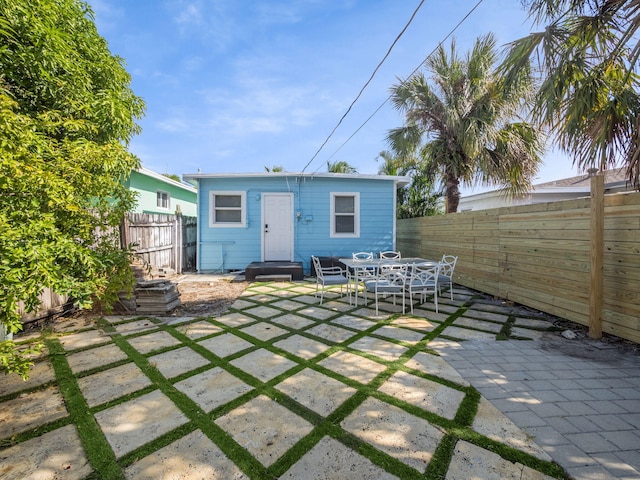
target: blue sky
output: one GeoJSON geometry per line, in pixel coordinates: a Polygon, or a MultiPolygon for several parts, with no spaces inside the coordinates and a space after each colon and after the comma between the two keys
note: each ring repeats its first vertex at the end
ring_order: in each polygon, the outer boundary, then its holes
{"type": "MultiPolygon", "coordinates": [[[[144,166],[160,173],[228,173],[263,172],[266,166],[282,165],[287,171],[300,172],[312,159],[419,5],[417,0],[87,0],[94,10],[99,33],[106,39],[112,53],[123,58],[135,93],[146,101],[146,116],[140,121],[143,131],[131,141],[130,150],[140,158],[144,166]]],[[[388,102],[365,125],[361,126],[387,99],[391,86],[409,75],[473,7],[477,1],[425,0],[414,20],[344,121],[305,172],[326,171],[328,161],[345,160],[361,173],[376,173],[379,167],[378,154],[387,148],[385,138],[389,129],[402,125],[402,117],[388,102]]],[[[459,51],[465,52],[478,36],[493,31],[500,46],[528,33],[532,27],[518,0],[484,0],[454,34],[459,51]]],[[[536,183],[579,174],[568,160],[554,154],[548,155],[536,183]]]]}

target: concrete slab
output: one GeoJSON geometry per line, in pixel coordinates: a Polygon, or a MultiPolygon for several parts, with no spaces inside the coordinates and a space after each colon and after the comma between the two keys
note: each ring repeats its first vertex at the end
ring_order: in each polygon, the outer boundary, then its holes
{"type": "Polygon", "coordinates": [[[356,335],[356,332],[329,324],[323,323],[310,328],[305,332],[332,343],[341,343],[356,335]]]}
{"type": "Polygon", "coordinates": [[[145,331],[149,331],[157,329],[158,325],[153,321],[149,318],[146,318],[138,320],[132,321],[114,326],[116,332],[123,335],[127,335],[135,333],[139,333],[145,331]]]}
{"type": "Polygon", "coordinates": [[[68,335],[58,338],[65,350],[70,351],[82,348],[99,345],[112,342],[112,339],[101,330],[88,330],[90,331],[81,332],[68,335]]]}
{"type": "Polygon", "coordinates": [[[126,454],[187,422],[188,418],[160,391],[156,390],[137,398],[96,413],[95,418],[118,459],[126,454]]]}
{"type": "Polygon", "coordinates": [[[208,364],[209,360],[197,353],[189,347],[183,347],[153,356],[148,358],[149,362],[155,367],[167,378],[172,378],[208,364]]]}
{"type": "Polygon", "coordinates": [[[469,386],[469,382],[464,379],[455,369],[448,364],[446,360],[439,356],[423,352],[419,352],[405,363],[405,366],[438,377],[451,381],[463,386],[469,386]]]}
{"type": "Polygon", "coordinates": [[[440,322],[436,322],[428,320],[423,319],[419,319],[412,317],[404,316],[396,319],[391,322],[392,325],[400,327],[408,328],[425,332],[430,332],[439,326],[440,326],[440,322]]]}
{"type": "Polygon", "coordinates": [[[75,373],[80,373],[85,371],[104,366],[126,359],[127,355],[115,344],[107,344],[107,345],[75,353],[67,356],[67,360],[71,369],[75,373]]]}
{"type": "Polygon", "coordinates": [[[411,344],[414,344],[420,341],[424,338],[424,334],[402,328],[386,325],[377,329],[372,332],[373,334],[385,337],[391,339],[397,340],[411,344]]]}
{"type": "Polygon", "coordinates": [[[141,353],[146,354],[169,347],[175,346],[180,344],[180,341],[165,331],[157,331],[159,332],[150,333],[139,337],[129,338],[128,341],[130,345],[141,353]]]}
{"type": "Polygon", "coordinates": [[[310,325],[316,323],[311,320],[297,315],[291,314],[285,314],[285,315],[277,317],[271,319],[272,322],[277,323],[288,328],[297,330],[302,329],[310,325]]]}
{"type": "Polygon", "coordinates": [[[243,313],[262,319],[267,319],[275,316],[283,312],[271,307],[267,306],[259,306],[257,307],[251,308],[243,310],[243,313]]]}
{"type": "Polygon", "coordinates": [[[354,480],[354,472],[357,472],[359,477],[363,479],[390,480],[399,478],[382,469],[363,456],[345,446],[333,438],[323,437],[319,442],[286,472],[279,479],[295,480],[299,479],[312,480],[354,480]]]}
{"type": "Polygon", "coordinates": [[[78,379],[78,385],[90,407],[94,407],[132,393],[148,386],[151,385],[151,382],[134,363],[129,363],[120,366],[99,372],[95,374],[78,379]]]}
{"type": "Polygon", "coordinates": [[[463,392],[448,387],[436,382],[409,374],[402,371],[398,371],[385,382],[378,390],[382,392],[418,407],[448,419],[453,419],[465,395],[463,392]]]}
{"type": "Polygon", "coordinates": [[[312,318],[316,320],[325,320],[331,317],[336,316],[338,312],[321,306],[308,306],[305,308],[296,312],[296,313],[302,315],[312,318]]]}
{"type": "Polygon", "coordinates": [[[495,341],[496,335],[494,334],[477,331],[459,327],[454,326],[450,326],[444,329],[441,335],[444,335],[463,340],[480,340],[495,341]]]}
{"type": "Polygon", "coordinates": [[[320,365],[352,380],[365,384],[367,384],[386,369],[386,366],[364,357],[348,352],[340,351],[335,353],[318,363],[320,365]]]}
{"type": "Polygon", "coordinates": [[[282,300],[272,303],[271,305],[290,312],[308,306],[304,303],[301,303],[296,301],[290,300],[282,300]]]}
{"type": "Polygon", "coordinates": [[[225,480],[229,479],[240,480],[249,480],[247,476],[206,436],[200,430],[192,432],[150,455],[146,456],[129,467],[125,471],[125,477],[130,480],[156,480],[160,479],[191,480],[225,480]]]}
{"type": "Polygon", "coordinates": [[[64,404],[64,400],[57,387],[52,386],[45,389],[31,392],[12,399],[2,403],[2,407],[0,410],[0,439],[7,439],[16,434],[27,431],[58,419],[66,417],[68,414],[64,404]]]}
{"type": "Polygon", "coordinates": [[[444,432],[437,427],[422,419],[414,416],[397,407],[373,398],[368,398],[350,415],[340,424],[343,428],[380,450],[394,457],[413,468],[424,473],[439,443],[444,436],[444,432]]]}
{"type": "Polygon", "coordinates": [[[371,337],[364,337],[349,345],[350,348],[374,355],[382,359],[389,361],[397,360],[402,354],[408,350],[408,348],[391,342],[371,337]]]}
{"type": "Polygon", "coordinates": [[[473,328],[495,333],[499,333],[503,329],[503,324],[499,323],[494,323],[465,316],[461,316],[456,319],[453,324],[457,326],[473,328]]]}
{"type": "Polygon", "coordinates": [[[449,480],[480,478],[484,480],[552,480],[553,478],[523,465],[519,463],[513,463],[507,460],[502,459],[499,455],[467,442],[460,440],[456,445],[449,469],[445,478],[449,480]]]}
{"type": "Polygon", "coordinates": [[[230,362],[233,365],[260,380],[266,382],[276,377],[297,365],[296,363],[289,360],[284,357],[275,354],[264,349],[258,349],[234,360],[230,362]]]}
{"type": "Polygon", "coordinates": [[[9,375],[2,374],[2,379],[0,382],[0,396],[2,396],[23,390],[36,387],[52,381],[56,378],[51,364],[47,359],[34,364],[29,373],[29,378],[25,381],[18,375],[13,374],[9,375]]]}
{"type": "Polygon", "coordinates": [[[274,346],[278,347],[306,360],[310,360],[330,348],[328,345],[312,339],[298,335],[294,335],[274,343],[274,346]]]}
{"type": "Polygon", "coordinates": [[[356,393],[356,389],[350,387],[339,381],[313,370],[307,368],[288,378],[279,383],[275,387],[299,403],[322,416],[326,417],[346,401],[350,397],[356,393]]]}
{"type": "Polygon", "coordinates": [[[218,356],[223,358],[254,346],[253,344],[239,337],[230,333],[228,333],[217,336],[199,342],[199,344],[218,356]]]}
{"type": "Polygon", "coordinates": [[[268,323],[264,322],[260,322],[241,329],[240,331],[253,337],[263,341],[267,341],[274,338],[288,333],[288,330],[283,329],[268,323]]]}
{"type": "Polygon", "coordinates": [[[227,403],[252,390],[252,387],[248,385],[238,378],[219,367],[215,367],[211,369],[176,383],[174,386],[196,403],[206,412],[210,412],[215,408],[223,404],[227,403]]]}
{"type": "Polygon", "coordinates": [[[68,425],[0,451],[0,477],[4,480],[80,480],[92,473],[92,469],[87,459],[75,426],[68,425]]]}
{"type": "Polygon", "coordinates": [[[362,331],[366,330],[376,325],[376,322],[357,317],[350,315],[344,315],[330,321],[330,323],[334,325],[338,325],[362,331]]]}
{"type": "Polygon", "coordinates": [[[216,321],[228,326],[235,327],[243,326],[251,323],[256,322],[256,319],[247,316],[240,313],[232,313],[221,316],[215,319],[216,321]]]}
{"type": "Polygon", "coordinates": [[[178,326],[176,329],[188,337],[193,340],[218,333],[224,330],[222,328],[207,321],[199,321],[196,322],[178,326]]]}
{"type": "Polygon", "coordinates": [[[296,443],[306,435],[312,431],[313,425],[264,395],[261,395],[215,420],[216,424],[230,434],[237,443],[244,448],[257,460],[264,466],[270,466],[289,450],[296,443]]]}

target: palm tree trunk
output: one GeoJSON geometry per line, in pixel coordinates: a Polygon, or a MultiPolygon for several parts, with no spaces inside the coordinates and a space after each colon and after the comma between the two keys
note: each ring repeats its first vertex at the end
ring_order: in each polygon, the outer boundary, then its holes
{"type": "Polygon", "coordinates": [[[448,171],[446,174],[446,213],[456,213],[458,208],[460,197],[459,184],[459,180],[452,172],[448,171]]]}

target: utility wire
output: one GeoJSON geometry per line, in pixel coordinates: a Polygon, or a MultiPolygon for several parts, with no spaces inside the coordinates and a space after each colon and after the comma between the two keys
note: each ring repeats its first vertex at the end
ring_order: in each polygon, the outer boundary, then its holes
{"type": "Polygon", "coordinates": [[[389,55],[396,44],[412,22],[425,0],[421,0],[419,4],[415,10],[407,23],[402,30],[397,36],[391,45],[383,58],[376,67],[371,75],[359,92],[346,111],[342,116],[336,125],[313,156],[302,170],[302,174],[315,159],[321,151],[349,113],[366,88],[373,79],[375,75],[389,55]]]}
{"type": "MultiPolygon", "coordinates": [[[[400,82],[401,84],[405,82],[413,76],[427,61],[445,41],[447,41],[455,32],[481,4],[485,0],[479,0],[459,22],[449,32],[424,59],[405,79],[400,82]]],[[[386,104],[390,99],[389,95],[376,110],[343,142],[326,161],[329,161],[354,137],[386,104]]],[[[316,154],[317,155],[319,153],[320,149],[316,154]]]]}

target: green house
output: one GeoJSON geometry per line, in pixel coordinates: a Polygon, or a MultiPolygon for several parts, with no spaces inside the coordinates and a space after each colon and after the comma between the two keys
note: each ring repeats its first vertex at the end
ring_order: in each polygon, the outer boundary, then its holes
{"type": "Polygon", "coordinates": [[[137,193],[137,205],[133,212],[135,213],[172,214],[179,212],[185,216],[197,217],[197,190],[193,186],[179,182],[148,169],[141,167],[132,172],[129,178],[125,183],[126,187],[137,193]]]}

